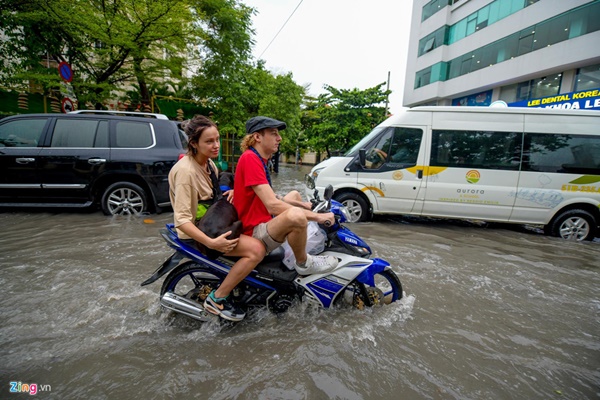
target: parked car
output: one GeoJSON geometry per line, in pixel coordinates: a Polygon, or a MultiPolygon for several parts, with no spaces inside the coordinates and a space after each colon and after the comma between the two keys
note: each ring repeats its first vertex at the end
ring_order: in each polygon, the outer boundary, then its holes
{"type": "Polygon", "coordinates": [[[0,207],[84,207],[99,206],[106,215],[123,215],[147,212],[160,212],[162,207],[169,206],[168,174],[171,168],[187,150],[187,137],[175,122],[160,114],[92,111],[81,111],[67,114],[27,114],[8,117],[0,120],[0,207]]]}

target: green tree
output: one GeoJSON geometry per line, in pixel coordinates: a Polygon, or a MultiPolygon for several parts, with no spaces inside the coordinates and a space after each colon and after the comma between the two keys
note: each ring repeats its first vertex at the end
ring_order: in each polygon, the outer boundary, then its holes
{"type": "Polygon", "coordinates": [[[148,100],[151,86],[158,80],[181,78],[184,69],[199,65],[202,57],[202,67],[210,70],[213,76],[219,74],[219,68],[229,67],[228,62],[249,52],[251,31],[247,22],[252,10],[234,0],[90,0],[86,1],[34,0],[22,1],[0,0],[0,27],[9,39],[0,43],[0,55],[4,60],[5,73],[0,76],[1,84],[14,87],[33,80],[47,90],[56,88],[60,81],[55,69],[48,69],[40,60],[68,61],[74,70],[73,86],[80,101],[91,101],[98,104],[110,96],[112,92],[136,81],[141,100],[148,100]],[[241,18],[241,23],[236,22],[234,18],[241,18]]]}
{"type": "Polygon", "coordinates": [[[259,115],[263,115],[285,121],[288,127],[282,134],[283,139],[280,151],[289,153],[295,150],[296,138],[300,131],[300,108],[305,89],[294,82],[292,74],[274,75],[265,69],[263,61],[259,61],[256,66],[249,64],[241,65],[227,76],[220,79],[211,80],[210,85],[213,89],[213,93],[205,93],[206,85],[197,77],[196,93],[200,96],[205,95],[208,100],[208,107],[214,109],[215,120],[219,123],[219,128],[222,133],[232,134],[241,139],[245,134],[245,123],[249,118],[259,115]]]}
{"type": "Polygon", "coordinates": [[[317,152],[326,151],[329,158],[332,152],[344,152],[356,143],[366,134],[386,118],[385,109],[381,104],[385,103],[390,91],[382,90],[383,83],[374,87],[363,90],[356,89],[338,89],[331,86],[326,86],[327,93],[319,95],[316,99],[312,98],[307,99],[302,115],[302,124],[307,141],[307,145],[317,152]]]}

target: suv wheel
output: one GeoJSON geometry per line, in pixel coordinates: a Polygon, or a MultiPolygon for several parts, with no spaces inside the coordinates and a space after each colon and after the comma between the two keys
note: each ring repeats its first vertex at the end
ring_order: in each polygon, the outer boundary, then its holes
{"type": "Polygon", "coordinates": [[[118,182],[109,186],[105,191],[101,199],[101,206],[102,210],[105,215],[134,215],[147,211],[148,206],[147,197],[144,190],[142,188],[135,184],[127,182],[118,182]]]}

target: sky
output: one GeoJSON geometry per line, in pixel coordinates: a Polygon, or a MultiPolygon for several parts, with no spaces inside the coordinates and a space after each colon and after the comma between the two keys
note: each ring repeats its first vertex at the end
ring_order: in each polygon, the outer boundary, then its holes
{"type": "Polygon", "coordinates": [[[296,83],[300,85],[310,84],[309,93],[313,95],[325,93],[324,84],[340,89],[357,89],[364,90],[383,82],[386,89],[389,71],[391,93],[388,106],[391,113],[398,113],[402,108],[402,103],[413,0],[243,0],[243,3],[258,10],[252,19],[255,32],[253,54],[255,59],[266,60],[266,68],[275,74],[291,72],[296,83]]]}

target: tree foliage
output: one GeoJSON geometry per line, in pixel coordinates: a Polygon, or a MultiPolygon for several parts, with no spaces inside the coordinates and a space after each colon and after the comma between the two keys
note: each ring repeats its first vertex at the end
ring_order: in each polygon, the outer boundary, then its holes
{"type": "MultiPolygon", "coordinates": [[[[241,139],[245,134],[245,123],[249,118],[259,115],[264,115],[287,122],[287,129],[281,132],[283,137],[281,151],[290,152],[293,146],[295,148],[296,137],[300,130],[300,108],[305,89],[294,82],[292,74],[274,75],[265,69],[263,62],[258,62],[255,66],[250,64],[242,65],[224,79],[211,81],[211,86],[215,88],[213,96],[209,97],[207,92],[205,98],[209,98],[209,107],[213,108],[221,132],[234,135],[241,139]]],[[[200,92],[206,88],[199,82],[193,86],[200,92]]]]}
{"type": "Polygon", "coordinates": [[[219,68],[231,67],[233,59],[242,62],[248,59],[250,46],[249,20],[252,10],[238,4],[237,0],[89,0],[85,1],[39,0],[15,1],[1,0],[0,28],[8,38],[0,43],[0,55],[5,61],[5,73],[0,76],[3,85],[14,87],[33,81],[47,90],[55,89],[61,81],[55,69],[47,69],[50,62],[68,61],[74,72],[73,86],[80,101],[99,103],[112,95],[114,91],[136,82],[141,99],[148,100],[152,84],[166,78],[181,80],[183,70],[197,67],[202,59],[203,67],[213,75],[222,73],[219,68]],[[39,61],[48,60],[45,65],[39,61]]]}
{"type": "Polygon", "coordinates": [[[333,151],[338,152],[344,152],[356,143],[374,127],[387,118],[385,107],[380,105],[385,102],[390,92],[382,89],[383,83],[365,90],[353,89],[338,89],[331,86],[326,86],[327,93],[319,95],[316,99],[307,99],[302,115],[302,124],[307,141],[306,145],[318,152],[326,151],[328,158],[333,151]]]}
{"type": "Polygon", "coordinates": [[[381,90],[382,84],[362,91],[358,89],[347,90],[326,86],[327,93],[314,98],[305,98],[307,90],[294,82],[292,73],[275,74],[265,69],[264,61],[253,62],[251,56],[253,30],[251,18],[255,10],[237,0],[0,0],[0,31],[5,35],[0,40],[0,85],[26,91],[34,87],[45,94],[61,91],[62,82],[56,69],[57,62],[66,61],[71,65],[74,74],[72,87],[80,104],[90,102],[100,108],[105,100],[121,98],[136,102],[148,102],[151,95],[174,96],[201,102],[204,110],[210,109],[223,134],[244,137],[245,121],[258,114],[286,121],[288,128],[284,131],[281,152],[292,154],[298,149],[311,148],[320,152],[344,151],[385,118],[383,104],[388,93],[381,90]],[[185,71],[192,71],[191,78],[187,79],[185,71]]]}

